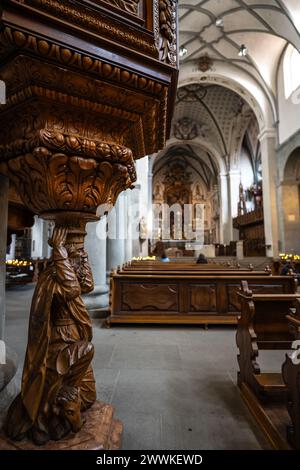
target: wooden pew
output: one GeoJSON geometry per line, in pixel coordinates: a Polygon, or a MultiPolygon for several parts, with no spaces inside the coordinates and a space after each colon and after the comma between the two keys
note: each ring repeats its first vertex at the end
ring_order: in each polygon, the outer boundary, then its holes
{"type": "Polygon", "coordinates": [[[110,314],[106,324],[118,323],[199,324],[236,324],[240,309],[240,303],[237,293],[242,279],[246,279],[255,293],[272,293],[291,294],[295,293],[297,282],[293,276],[271,276],[266,274],[255,276],[243,274],[239,276],[228,273],[205,273],[205,275],[193,274],[153,274],[149,273],[137,274],[133,272],[112,272],[110,282],[110,314]]]}
{"type": "Polygon", "coordinates": [[[214,276],[225,275],[238,276],[241,278],[244,276],[248,277],[251,276],[268,276],[272,274],[270,270],[261,271],[224,269],[215,269],[211,270],[207,269],[195,269],[192,267],[186,267],[182,269],[178,266],[170,268],[162,269],[157,269],[155,266],[151,267],[144,268],[137,266],[134,267],[130,266],[123,266],[117,269],[117,274],[125,274],[142,275],[142,276],[146,274],[151,275],[164,275],[168,276],[173,275],[209,276],[216,275],[214,276]]]}
{"type": "Polygon", "coordinates": [[[282,367],[282,372],[284,383],[286,384],[288,392],[287,401],[287,407],[292,423],[293,424],[287,426],[287,437],[293,448],[300,450],[300,303],[300,299],[296,299],[296,304],[294,309],[291,309],[287,319],[291,333],[293,334],[295,341],[299,342],[297,345],[295,343],[295,350],[292,355],[287,355],[284,363],[282,367]]]}
{"type": "Polygon", "coordinates": [[[286,350],[291,348],[294,336],[290,330],[286,316],[290,309],[294,307],[299,298],[299,294],[254,294],[250,289],[246,281],[242,281],[242,289],[238,294],[241,302],[241,314],[239,318],[236,336],[236,342],[239,349],[238,360],[239,367],[238,378],[238,383],[245,401],[263,431],[269,439],[274,448],[283,449],[288,449],[289,445],[285,437],[286,427],[290,422],[287,412],[286,403],[288,390],[281,371],[281,363],[278,364],[278,373],[262,371],[259,362],[259,350],[286,350]]]}
{"type": "Polygon", "coordinates": [[[218,275],[230,273],[230,275],[236,275],[240,276],[247,275],[252,275],[257,276],[266,274],[271,276],[272,272],[269,266],[266,266],[265,271],[255,271],[251,264],[248,268],[244,268],[229,266],[223,266],[219,267],[215,265],[200,265],[189,263],[185,264],[173,263],[133,261],[125,264],[117,269],[117,273],[133,273],[139,275],[144,275],[145,273],[154,274],[169,275],[170,273],[175,274],[205,275],[214,274],[218,275]]]}
{"type": "Polygon", "coordinates": [[[218,264],[211,264],[213,263],[205,264],[197,264],[195,260],[195,262],[190,262],[180,263],[172,261],[168,262],[156,261],[139,261],[129,261],[122,266],[127,268],[127,267],[147,269],[153,268],[165,270],[163,269],[174,269],[172,268],[181,269],[190,269],[219,270],[239,270],[237,269],[246,270],[254,270],[254,266],[250,264],[247,268],[243,268],[239,265],[234,266],[230,263],[218,264]]]}

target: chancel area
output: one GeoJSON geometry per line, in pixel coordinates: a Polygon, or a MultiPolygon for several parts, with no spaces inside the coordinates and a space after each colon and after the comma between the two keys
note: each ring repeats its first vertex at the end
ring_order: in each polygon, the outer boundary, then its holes
{"type": "Polygon", "coordinates": [[[293,1],[145,0],[77,0],[71,1],[2,0],[0,18],[0,450],[250,450],[300,450],[300,239],[300,5],[293,1]]]}

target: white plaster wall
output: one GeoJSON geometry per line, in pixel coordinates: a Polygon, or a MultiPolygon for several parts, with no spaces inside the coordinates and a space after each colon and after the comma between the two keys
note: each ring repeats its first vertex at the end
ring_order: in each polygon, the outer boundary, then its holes
{"type": "Polygon", "coordinates": [[[287,140],[300,129],[300,99],[293,103],[293,98],[291,97],[287,99],[285,97],[284,81],[283,64],[283,58],[282,58],[279,69],[278,76],[278,98],[279,120],[278,128],[279,136],[279,143],[282,144],[287,140]]]}
{"type": "Polygon", "coordinates": [[[285,252],[299,254],[300,252],[300,247],[299,228],[300,222],[299,193],[298,184],[285,184],[282,189],[282,195],[283,211],[285,234],[285,252]]]}

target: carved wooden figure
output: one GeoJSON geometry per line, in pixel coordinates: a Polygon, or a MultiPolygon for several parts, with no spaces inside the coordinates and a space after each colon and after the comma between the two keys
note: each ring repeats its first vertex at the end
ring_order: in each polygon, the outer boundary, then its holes
{"type": "Polygon", "coordinates": [[[90,363],[93,357],[92,333],[91,322],[86,308],[80,295],[94,290],[92,275],[82,241],[74,239],[74,234],[68,234],[68,228],[56,226],[50,244],[54,248],[51,262],[44,272],[40,275],[33,298],[30,317],[28,345],[23,373],[22,390],[11,406],[8,413],[6,431],[9,437],[19,440],[29,433],[36,444],[44,444],[50,439],[57,440],[65,436],[71,431],[76,432],[80,430],[83,423],[80,410],[86,410],[95,402],[96,396],[95,381],[90,363]]]}

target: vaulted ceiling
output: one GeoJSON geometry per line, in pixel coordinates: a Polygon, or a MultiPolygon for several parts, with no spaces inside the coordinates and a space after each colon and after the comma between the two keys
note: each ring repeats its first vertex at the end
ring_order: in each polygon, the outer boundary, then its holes
{"type": "MultiPolygon", "coordinates": [[[[171,144],[189,145],[198,146],[211,156],[219,167],[219,171],[231,169],[239,165],[239,155],[246,133],[248,134],[249,147],[255,151],[257,145],[258,127],[257,121],[253,112],[247,103],[236,93],[222,86],[214,85],[191,84],[178,89],[176,105],[172,123],[171,144]]],[[[197,150],[199,158],[203,159],[203,152],[197,150]]]]}
{"type": "Polygon", "coordinates": [[[255,81],[260,84],[268,95],[274,98],[276,94],[276,79],[278,63],[287,44],[291,43],[300,50],[300,0],[179,0],[179,19],[180,45],[187,49],[187,53],[181,60],[182,64],[193,61],[196,65],[200,58],[207,55],[212,59],[213,63],[221,62],[230,64],[235,66],[237,74],[239,70],[250,74],[255,81]],[[248,54],[241,58],[238,53],[242,45],[246,46],[248,54]]]}
{"type": "Polygon", "coordinates": [[[218,171],[214,161],[210,154],[199,148],[191,142],[186,144],[182,143],[168,148],[163,152],[159,154],[159,158],[155,162],[153,169],[153,176],[156,183],[163,182],[164,177],[170,166],[171,162],[173,163],[177,161],[182,163],[184,166],[188,166],[194,173],[199,182],[201,181],[203,186],[207,191],[211,190],[218,180],[218,171]]]}

